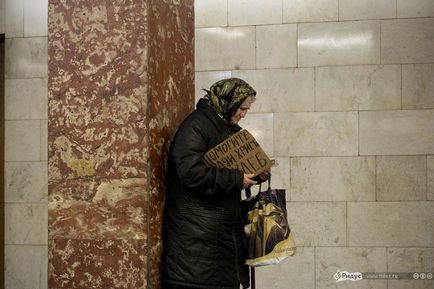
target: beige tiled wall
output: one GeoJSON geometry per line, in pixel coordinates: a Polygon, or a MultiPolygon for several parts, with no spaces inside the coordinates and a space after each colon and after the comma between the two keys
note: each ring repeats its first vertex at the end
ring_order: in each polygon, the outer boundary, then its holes
{"type": "Polygon", "coordinates": [[[434,108],[434,64],[411,64],[407,65],[402,65],[402,105],[404,109],[415,109],[434,108]]]}
{"type": "Polygon", "coordinates": [[[337,270],[342,270],[342,268],[349,272],[387,272],[387,263],[386,248],[346,247],[317,247],[315,251],[316,262],[315,266],[316,274],[316,284],[315,288],[319,289],[340,288],[356,288],[367,289],[371,288],[380,289],[387,289],[387,280],[366,280],[351,282],[353,281],[345,281],[338,283],[331,277],[335,274],[337,270]]]}
{"type": "Polygon", "coordinates": [[[5,289],[26,289],[30,288],[41,289],[47,288],[48,230],[47,196],[48,192],[47,183],[47,109],[48,105],[47,78],[47,19],[48,4],[46,0],[1,0],[0,32],[6,33],[5,94],[5,221],[5,289]]]}
{"type": "Polygon", "coordinates": [[[308,23],[298,24],[298,65],[302,67],[309,67],[333,65],[377,64],[380,64],[380,21],[370,21],[327,22],[315,23],[308,23]]]}
{"type": "Polygon", "coordinates": [[[251,26],[243,27],[226,27],[198,28],[195,32],[195,62],[196,70],[200,71],[215,70],[240,69],[250,69],[255,68],[255,28],[251,26]]]}
{"type": "Polygon", "coordinates": [[[252,112],[280,112],[303,111],[314,111],[314,70],[311,68],[282,68],[280,69],[267,69],[245,70],[237,70],[232,72],[232,76],[244,79],[248,82],[255,83],[255,89],[259,96],[265,95],[266,97],[258,97],[251,109],[252,112]],[[287,91],[291,91],[290,95],[287,91]]]}
{"type": "Polygon", "coordinates": [[[338,269],[353,272],[434,272],[433,254],[434,234],[434,1],[430,0],[278,0],[223,1],[196,0],[196,100],[205,94],[201,88],[208,88],[214,81],[231,76],[245,79],[258,91],[257,99],[241,125],[251,131],[269,154],[278,160],[279,166],[273,169],[273,186],[286,188],[288,218],[299,248],[297,255],[275,266],[263,267],[256,269],[258,288],[286,289],[339,288],[434,288],[434,281],[394,280],[364,280],[357,282],[336,282],[333,276],[338,269]]]}
{"type": "MultiPolygon", "coordinates": [[[[332,279],[336,270],[380,272],[415,271],[433,272],[434,220],[434,80],[434,0],[383,0],[379,1],[333,0],[308,1],[286,0],[196,0],[196,100],[216,80],[232,76],[244,78],[258,90],[258,99],[242,125],[252,131],[269,154],[278,160],[279,166],[273,169],[273,186],[287,188],[288,217],[299,247],[297,255],[275,266],[256,269],[259,288],[393,288],[430,288],[432,281],[373,280],[338,284],[332,279]]],[[[6,289],[47,288],[47,0],[0,0],[0,33],[6,33],[6,174],[5,179],[6,246],[6,289]]]]}
{"type": "Polygon", "coordinates": [[[4,34],[5,32],[5,0],[0,0],[0,34],[4,34]]]}
{"type": "MultiPolygon", "coordinates": [[[[387,252],[388,260],[389,270],[395,272],[407,272],[411,271],[422,272],[432,272],[432,266],[433,268],[432,260],[434,260],[434,248],[427,249],[413,248],[389,248],[387,252]]],[[[418,280],[390,280],[389,288],[403,289],[410,288],[431,288],[433,280],[418,280]]]]}
{"type": "Polygon", "coordinates": [[[387,64],[392,63],[430,63],[434,62],[434,39],[434,18],[411,19],[403,19],[385,20],[381,21],[381,37],[382,41],[381,50],[381,63],[387,64]]]}
{"type": "Polygon", "coordinates": [[[292,0],[282,0],[283,20],[284,23],[309,22],[313,22],[334,21],[338,20],[338,0],[308,0],[304,1],[292,0]]]}
{"type": "Polygon", "coordinates": [[[316,110],[321,111],[337,111],[360,110],[380,110],[401,109],[401,66],[397,65],[387,65],[383,66],[373,65],[363,65],[361,66],[338,66],[320,67],[316,68],[316,75],[316,110]]]}

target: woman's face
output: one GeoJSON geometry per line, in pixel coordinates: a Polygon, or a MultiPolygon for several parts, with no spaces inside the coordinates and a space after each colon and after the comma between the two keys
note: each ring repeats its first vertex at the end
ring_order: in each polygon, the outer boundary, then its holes
{"type": "Polygon", "coordinates": [[[238,123],[241,119],[245,117],[252,104],[254,100],[254,98],[250,96],[244,100],[236,112],[231,118],[231,124],[238,124],[238,123]]]}

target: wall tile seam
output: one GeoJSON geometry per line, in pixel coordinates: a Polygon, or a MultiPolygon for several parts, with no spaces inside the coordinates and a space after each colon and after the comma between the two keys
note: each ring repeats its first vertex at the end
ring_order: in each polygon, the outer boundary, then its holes
{"type": "MultiPolygon", "coordinates": [[[[20,35],[24,35],[24,2],[22,1],[20,1],[20,5],[19,3],[21,9],[19,9],[21,13],[20,16],[21,17],[22,15],[22,19],[20,19],[20,25],[21,25],[19,33],[20,35]]],[[[5,32],[6,32],[8,25],[7,13],[9,9],[6,9],[7,5],[5,0],[4,5],[4,24],[4,28],[5,32]]],[[[5,33],[5,38],[7,38],[7,33],[5,33]]]]}
{"type": "Polygon", "coordinates": [[[358,110],[357,115],[357,148],[358,156],[361,156],[360,147],[361,143],[360,130],[360,113],[358,110]]]}
{"type": "Polygon", "coordinates": [[[363,201],[346,201],[350,204],[370,203],[374,204],[378,204],[383,203],[383,204],[387,203],[389,204],[408,203],[408,204],[415,203],[413,204],[427,203],[434,202],[434,200],[396,200],[378,201],[365,201],[361,200],[363,201]]]}
{"type": "MultiPolygon", "coordinates": [[[[299,23],[272,23],[268,24],[252,24],[251,26],[261,27],[278,26],[294,26],[298,24],[299,23]]],[[[232,27],[234,26],[230,26],[228,27],[232,27]]]]}
{"type": "Polygon", "coordinates": [[[268,114],[272,113],[281,114],[291,114],[312,113],[327,113],[331,114],[346,113],[359,112],[363,113],[370,112],[391,112],[395,111],[397,112],[404,111],[402,112],[409,111],[429,111],[434,110],[434,108],[420,108],[398,109],[388,109],[380,108],[382,109],[356,110],[304,110],[272,111],[249,112],[249,115],[256,114],[268,114]]]}
{"type": "Polygon", "coordinates": [[[240,24],[232,25],[228,24],[227,26],[212,26],[215,27],[239,27],[256,26],[262,26],[277,25],[290,24],[294,24],[292,23],[288,23],[278,22],[268,23],[260,22],[256,23],[252,22],[253,23],[240,24]]]}
{"type": "MultiPolygon", "coordinates": [[[[307,159],[320,158],[342,158],[340,159],[347,158],[357,159],[366,158],[373,158],[377,156],[375,155],[363,156],[365,155],[360,156],[356,155],[352,156],[344,156],[340,155],[332,156],[333,155],[321,156],[316,155],[314,156],[276,156],[274,157],[288,158],[288,157],[292,159],[299,159],[303,158],[307,159]]],[[[410,156],[412,156],[411,154],[410,156]]]]}
{"type": "Polygon", "coordinates": [[[370,246],[366,245],[362,246],[334,246],[320,245],[316,245],[314,246],[298,246],[296,247],[307,248],[313,248],[311,247],[320,248],[327,248],[334,249],[338,248],[347,249],[368,248],[373,249],[371,248],[386,249],[434,249],[434,247],[406,246],[370,246]]]}
{"type": "MultiPolygon", "coordinates": [[[[6,201],[2,202],[6,205],[19,204],[24,204],[30,205],[28,204],[41,205],[47,205],[48,203],[48,196],[42,197],[40,201],[30,201],[26,200],[20,201],[21,200],[6,201]]],[[[8,197],[8,199],[13,199],[12,197],[8,197]]]]}
{"type": "MultiPolygon", "coordinates": [[[[381,65],[383,63],[382,58],[382,42],[383,44],[382,40],[383,38],[382,36],[383,30],[383,26],[381,21],[380,20],[379,36],[380,40],[379,38],[379,64],[381,65]]],[[[401,77],[402,79],[402,74],[401,77]]],[[[401,107],[402,109],[402,104],[401,107]]]]}
{"type": "Polygon", "coordinates": [[[4,122],[8,122],[12,123],[13,122],[31,122],[29,121],[35,122],[39,122],[49,120],[47,119],[42,119],[39,118],[35,119],[8,119],[4,120],[4,122]]]}
{"type": "Polygon", "coordinates": [[[20,246],[21,248],[21,246],[36,247],[46,247],[49,245],[47,244],[43,245],[37,244],[3,244],[6,246],[11,246],[9,247],[18,246],[16,247],[20,246]]]}
{"type": "Polygon", "coordinates": [[[280,2],[281,6],[280,4],[281,16],[280,18],[281,24],[284,24],[284,0],[281,0],[280,2]]]}
{"type": "Polygon", "coordinates": [[[314,281],[314,288],[317,288],[316,281],[317,283],[317,255],[316,257],[317,246],[313,246],[313,256],[314,262],[313,267],[314,277],[313,275],[314,281]]]}
{"type": "Polygon", "coordinates": [[[366,21],[377,20],[389,20],[412,19],[418,19],[433,18],[434,16],[417,16],[417,15],[406,17],[398,17],[398,5],[396,5],[395,14],[393,17],[371,18],[352,18],[342,19],[340,13],[339,1],[338,0],[337,15],[337,19],[324,20],[320,20],[314,21],[316,20],[306,21],[284,21],[283,0],[282,5],[281,22],[272,23],[268,24],[264,23],[255,23],[255,22],[243,24],[231,25],[229,23],[229,7],[226,11],[226,25],[214,26],[195,26],[195,28],[223,27],[237,27],[253,25],[271,25],[290,24],[294,24],[299,23],[303,24],[308,23],[308,24],[313,23],[320,23],[339,22],[343,22],[341,23],[348,22],[366,21]]]}
{"type": "Polygon", "coordinates": [[[253,70],[257,70],[258,67],[257,62],[258,64],[257,55],[258,55],[257,50],[258,50],[257,47],[257,27],[255,24],[254,28],[255,32],[254,30],[254,46],[255,44],[254,51],[254,65],[255,69],[253,70]]]}
{"type": "Polygon", "coordinates": [[[345,204],[345,237],[346,239],[345,242],[347,248],[349,245],[349,238],[350,240],[349,232],[348,215],[348,201],[346,201],[345,204]]]}
{"type": "MultiPolygon", "coordinates": [[[[195,73],[218,72],[230,71],[231,72],[246,72],[251,71],[274,70],[289,70],[304,69],[327,68],[349,67],[348,68],[355,67],[353,68],[368,66],[373,66],[381,68],[385,66],[411,65],[430,65],[434,64],[434,62],[418,62],[406,63],[402,62],[400,63],[384,63],[374,64],[362,63],[329,65],[304,66],[292,66],[270,67],[263,67],[256,69],[249,68],[235,69],[233,67],[229,67],[222,69],[213,69],[199,70],[195,70],[195,73]]],[[[5,80],[26,79],[31,79],[29,78],[8,78],[5,80]]],[[[43,77],[32,77],[35,78],[47,78],[42,76],[43,77]]],[[[296,49],[298,54],[298,47],[297,49],[296,49]]]]}
{"type": "Polygon", "coordinates": [[[295,60],[296,64],[296,68],[300,67],[299,66],[299,50],[298,46],[299,32],[299,25],[298,23],[294,24],[296,25],[296,43],[295,48],[296,52],[295,55],[296,59],[295,60]]]}
{"type": "MultiPolygon", "coordinates": [[[[412,17],[398,17],[392,18],[394,17],[380,18],[371,18],[349,19],[330,20],[308,21],[297,21],[295,22],[291,21],[285,22],[282,18],[282,23],[269,23],[271,24],[263,23],[253,23],[234,25],[229,25],[228,23],[224,25],[202,25],[204,26],[199,25],[195,25],[194,29],[218,28],[240,27],[253,26],[271,26],[275,25],[298,24],[310,24],[333,23],[331,22],[340,23],[352,22],[369,21],[373,21],[377,20],[384,21],[393,20],[424,19],[434,18],[434,16],[422,16],[420,17],[414,16],[412,17]]],[[[21,38],[44,37],[48,37],[48,33],[47,35],[34,35],[22,36],[6,37],[6,39],[21,38]]]]}
{"type": "Polygon", "coordinates": [[[396,203],[405,203],[418,202],[422,203],[427,202],[434,202],[434,200],[428,200],[424,199],[418,200],[412,199],[410,200],[358,200],[307,200],[293,200],[285,202],[287,203],[338,203],[371,203],[375,204],[396,203]]]}
{"type": "MultiPolygon", "coordinates": [[[[375,178],[374,182],[375,192],[375,201],[377,202],[379,201],[378,184],[378,156],[375,156],[375,178]]],[[[360,143],[359,141],[359,145],[360,147],[360,143]]]]}
{"type": "MultiPolygon", "coordinates": [[[[225,69],[221,70],[219,69],[197,70],[194,72],[227,72],[236,72],[257,71],[261,71],[266,70],[264,71],[275,70],[291,70],[304,69],[308,69],[337,68],[335,67],[344,68],[360,68],[373,66],[371,67],[376,68],[382,68],[390,66],[395,67],[406,65],[428,65],[432,63],[415,63],[383,64],[349,64],[335,65],[313,66],[307,66],[299,67],[295,66],[279,67],[263,67],[255,69],[248,68],[234,69],[225,69]]],[[[38,79],[43,79],[43,77],[35,77],[38,79]]]]}
{"type": "Polygon", "coordinates": [[[20,36],[8,37],[8,36],[5,32],[5,39],[6,41],[11,40],[20,39],[24,39],[41,38],[47,38],[48,41],[48,33],[47,35],[33,36],[20,36]]]}
{"type": "Polygon", "coordinates": [[[7,246],[11,246],[24,247],[49,247],[49,244],[48,243],[34,244],[16,244],[8,243],[4,243],[5,250],[7,246]]]}
{"type": "MultiPolygon", "coordinates": [[[[385,251],[386,255],[386,272],[389,272],[389,247],[386,246],[385,249],[386,253],[385,251]]],[[[389,287],[389,280],[387,280],[387,287],[386,289],[390,288],[389,287]]]]}
{"type": "MultiPolygon", "coordinates": [[[[28,3],[24,0],[21,0],[19,5],[20,5],[22,9],[19,10],[22,10],[23,14],[24,15],[24,13],[29,7],[25,4],[28,3]]],[[[6,0],[2,0],[3,9],[2,7],[2,9],[6,10],[6,0]]],[[[25,20],[26,19],[23,15],[23,20],[25,20]]],[[[31,10],[33,9],[29,9],[31,10]]]]}
{"type": "MultiPolygon", "coordinates": [[[[403,97],[403,68],[404,64],[401,64],[400,67],[400,94],[401,106],[401,110],[404,110],[403,97]]],[[[380,56],[381,58],[381,55],[380,56]]]]}
{"type": "MultiPolygon", "coordinates": [[[[315,67],[312,69],[314,70],[313,81],[313,88],[314,104],[313,111],[316,112],[317,110],[317,68],[315,67]]],[[[297,50],[297,65],[298,63],[298,49],[297,50]]],[[[298,47],[298,45],[296,46],[298,47]]]]}
{"type": "MultiPolygon", "coordinates": [[[[40,80],[48,80],[48,77],[46,76],[44,77],[35,77],[19,78],[9,78],[4,80],[27,80],[31,79],[40,80]]],[[[48,64],[47,67],[48,69],[48,64]]]]}
{"type": "Polygon", "coordinates": [[[414,111],[434,111],[434,108],[405,108],[401,109],[389,109],[371,110],[358,110],[358,112],[378,112],[386,112],[395,111],[399,112],[414,111]]]}
{"type": "MultiPolygon", "coordinates": [[[[333,158],[344,157],[348,158],[352,158],[359,157],[359,155],[325,155],[323,156],[319,155],[305,156],[307,155],[302,156],[296,155],[274,155],[274,154],[270,156],[274,158],[329,158],[327,157],[333,158]]],[[[360,155],[360,157],[365,157],[364,155],[360,155]]]]}
{"type": "MultiPolygon", "coordinates": [[[[381,201],[368,201],[364,200],[356,201],[351,200],[329,201],[320,201],[322,200],[309,201],[301,200],[303,201],[292,200],[290,201],[286,201],[287,205],[289,203],[294,203],[313,204],[317,203],[319,204],[323,203],[334,204],[344,204],[348,205],[363,204],[391,204],[389,205],[398,204],[413,204],[434,203],[434,200],[395,200],[389,201],[391,200],[381,201]]],[[[348,209],[347,212],[349,211],[348,209]]]]}
{"type": "Polygon", "coordinates": [[[47,118],[8,118],[3,121],[46,121],[49,119],[47,118]]]}
{"type": "MultiPolygon", "coordinates": [[[[370,157],[374,157],[378,156],[387,157],[407,157],[428,156],[434,156],[434,155],[426,154],[413,154],[393,155],[322,155],[324,156],[318,155],[282,155],[278,154],[276,155],[272,155],[272,157],[277,158],[349,158],[370,157]]],[[[25,161],[16,161],[19,162],[27,162],[25,161]]]]}
{"type": "Polygon", "coordinates": [[[19,161],[5,161],[4,163],[6,164],[11,163],[9,164],[20,163],[46,163],[48,166],[48,161],[46,160],[35,160],[25,161],[21,161],[17,160],[19,161]]]}
{"type": "Polygon", "coordinates": [[[430,16],[416,17],[415,16],[411,17],[405,17],[393,18],[383,19],[379,19],[377,20],[386,21],[392,21],[407,20],[411,20],[428,19],[434,19],[434,15],[430,16]]]}
{"type": "Polygon", "coordinates": [[[37,35],[38,34],[29,35],[25,35],[22,37],[15,37],[18,38],[40,38],[47,37],[48,39],[48,32],[47,34],[43,34],[37,35]]]}
{"type": "MultiPolygon", "coordinates": [[[[49,204],[49,202],[47,201],[42,201],[38,202],[32,201],[33,202],[25,201],[21,202],[17,201],[3,201],[4,205],[28,205],[26,206],[33,205],[44,205],[44,206],[49,204]]],[[[61,202],[56,202],[59,203],[63,203],[61,202]]]]}
{"type": "MultiPolygon", "coordinates": [[[[331,20],[308,21],[282,22],[281,24],[319,24],[326,23],[324,24],[333,23],[344,23],[353,22],[374,21],[395,21],[397,20],[426,19],[434,18],[434,14],[433,16],[429,16],[417,17],[416,16],[412,17],[389,18],[373,18],[353,19],[331,20]]],[[[257,24],[260,25],[269,25],[267,24],[257,24]]],[[[247,26],[247,24],[245,25],[239,25],[242,26],[247,26]]],[[[275,24],[275,25],[279,25],[280,24],[275,24]]]]}
{"type": "Polygon", "coordinates": [[[226,27],[229,27],[229,0],[226,0],[226,27]]]}
{"type": "MultiPolygon", "coordinates": [[[[262,26],[258,24],[249,24],[247,25],[243,25],[227,26],[215,26],[203,28],[195,28],[195,30],[208,30],[214,28],[235,28],[233,29],[240,28],[247,28],[251,27],[252,28],[258,26],[262,26]]],[[[262,24],[265,25],[267,24],[262,24]]],[[[196,41],[196,38],[195,39],[196,41]]]]}
{"type": "Polygon", "coordinates": [[[27,77],[17,77],[19,78],[13,77],[5,78],[5,82],[7,80],[20,80],[35,79],[47,79],[47,75],[43,76],[29,77],[25,78],[27,77]]]}
{"type": "Polygon", "coordinates": [[[359,155],[361,156],[353,155],[328,155],[320,156],[316,155],[308,156],[297,156],[293,155],[289,156],[288,155],[284,156],[276,156],[274,157],[289,158],[336,158],[363,157],[412,157],[419,157],[423,156],[432,157],[434,156],[434,154],[399,154],[395,155],[359,155]]]}
{"type": "Polygon", "coordinates": [[[228,26],[227,24],[225,25],[214,25],[210,26],[206,25],[203,26],[195,25],[194,29],[199,29],[214,28],[227,28],[232,26],[228,26]]]}
{"type": "MultiPolygon", "coordinates": [[[[10,77],[6,78],[5,76],[5,81],[8,80],[20,80],[37,79],[48,79],[48,73],[47,75],[42,76],[22,77],[10,77]]],[[[48,71],[48,67],[47,65],[47,69],[48,71]]]]}
{"type": "MultiPolygon", "coordinates": [[[[343,64],[329,65],[331,64],[325,65],[304,66],[298,66],[295,68],[318,68],[331,67],[329,68],[338,67],[348,67],[369,66],[378,66],[380,67],[388,65],[413,65],[434,64],[434,62],[428,62],[400,62],[374,63],[359,63],[343,64]]],[[[276,68],[272,68],[270,69],[274,69],[276,68]]],[[[292,67],[287,67],[290,68],[292,67]]]]}
{"type": "MultiPolygon", "coordinates": [[[[319,204],[323,203],[336,204],[340,204],[342,205],[350,201],[348,201],[342,200],[344,201],[288,201],[285,203],[296,203],[313,204],[317,203],[319,204]]],[[[375,203],[374,201],[363,201],[366,202],[370,202],[375,203]]],[[[350,202],[358,203],[360,202],[357,202],[352,201],[350,202]]]]}
{"type": "MultiPolygon", "coordinates": [[[[387,63],[371,64],[369,63],[351,64],[323,65],[307,66],[292,66],[272,67],[253,69],[249,68],[235,69],[231,68],[223,69],[215,69],[199,70],[195,70],[196,73],[215,72],[223,72],[227,71],[234,72],[259,71],[266,70],[288,70],[305,69],[328,68],[346,67],[351,68],[356,68],[360,67],[371,66],[381,68],[387,66],[392,66],[415,65],[430,65],[434,64],[434,62],[415,62],[413,63],[387,63]]],[[[45,77],[32,77],[35,78],[47,78],[45,77]]],[[[298,54],[298,44],[296,48],[298,54]]],[[[11,79],[18,79],[16,78],[8,78],[11,79]]],[[[26,78],[20,78],[23,79],[28,79],[26,78]]]]}
{"type": "MultiPolygon", "coordinates": [[[[426,167],[425,168],[425,183],[426,181],[425,187],[426,191],[425,198],[426,196],[426,201],[430,201],[429,197],[430,193],[429,186],[429,179],[430,175],[428,173],[428,159],[429,155],[426,155],[425,160],[426,167]]],[[[433,201],[434,201],[434,200],[430,200],[433,201]]]]}
{"type": "Polygon", "coordinates": [[[285,201],[288,202],[292,202],[292,188],[293,172],[292,168],[293,158],[291,157],[289,157],[289,189],[288,187],[289,194],[289,200],[285,201]]]}
{"type": "MultiPolygon", "coordinates": [[[[11,246],[18,247],[33,247],[34,249],[39,248],[39,249],[43,249],[47,248],[47,250],[50,246],[50,244],[49,243],[43,244],[14,244],[4,243],[4,249],[6,249],[6,247],[13,247],[11,246]]],[[[47,260],[48,260],[48,258],[44,259],[47,260]]]]}

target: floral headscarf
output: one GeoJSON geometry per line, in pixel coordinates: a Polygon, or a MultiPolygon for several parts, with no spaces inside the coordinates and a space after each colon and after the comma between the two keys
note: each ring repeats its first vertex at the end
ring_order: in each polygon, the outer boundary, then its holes
{"type": "Polygon", "coordinates": [[[206,97],[209,101],[209,103],[220,117],[224,120],[229,123],[231,118],[236,112],[242,103],[247,97],[256,95],[256,91],[247,83],[243,80],[238,78],[227,78],[229,79],[224,79],[217,82],[212,85],[208,91],[204,89],[207,93],[206,97]]]}

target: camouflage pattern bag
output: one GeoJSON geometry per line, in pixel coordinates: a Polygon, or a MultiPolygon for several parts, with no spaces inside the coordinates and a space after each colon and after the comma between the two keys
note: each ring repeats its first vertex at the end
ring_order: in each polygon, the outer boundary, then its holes
{"type": "Polygon", "coordinates": [[[294,255],[296,250],[295,243],[288,224],[287,217],[285,191],[284,189],[271,189],[270,178],[268,181],[268,189],[265,191],[261,191],[256,195],[241,201],[241,208],[244,226],[245,238],[248,250],[248,254],[246,264],[253,267],[276,264],[290,256],[294,255]]]}

